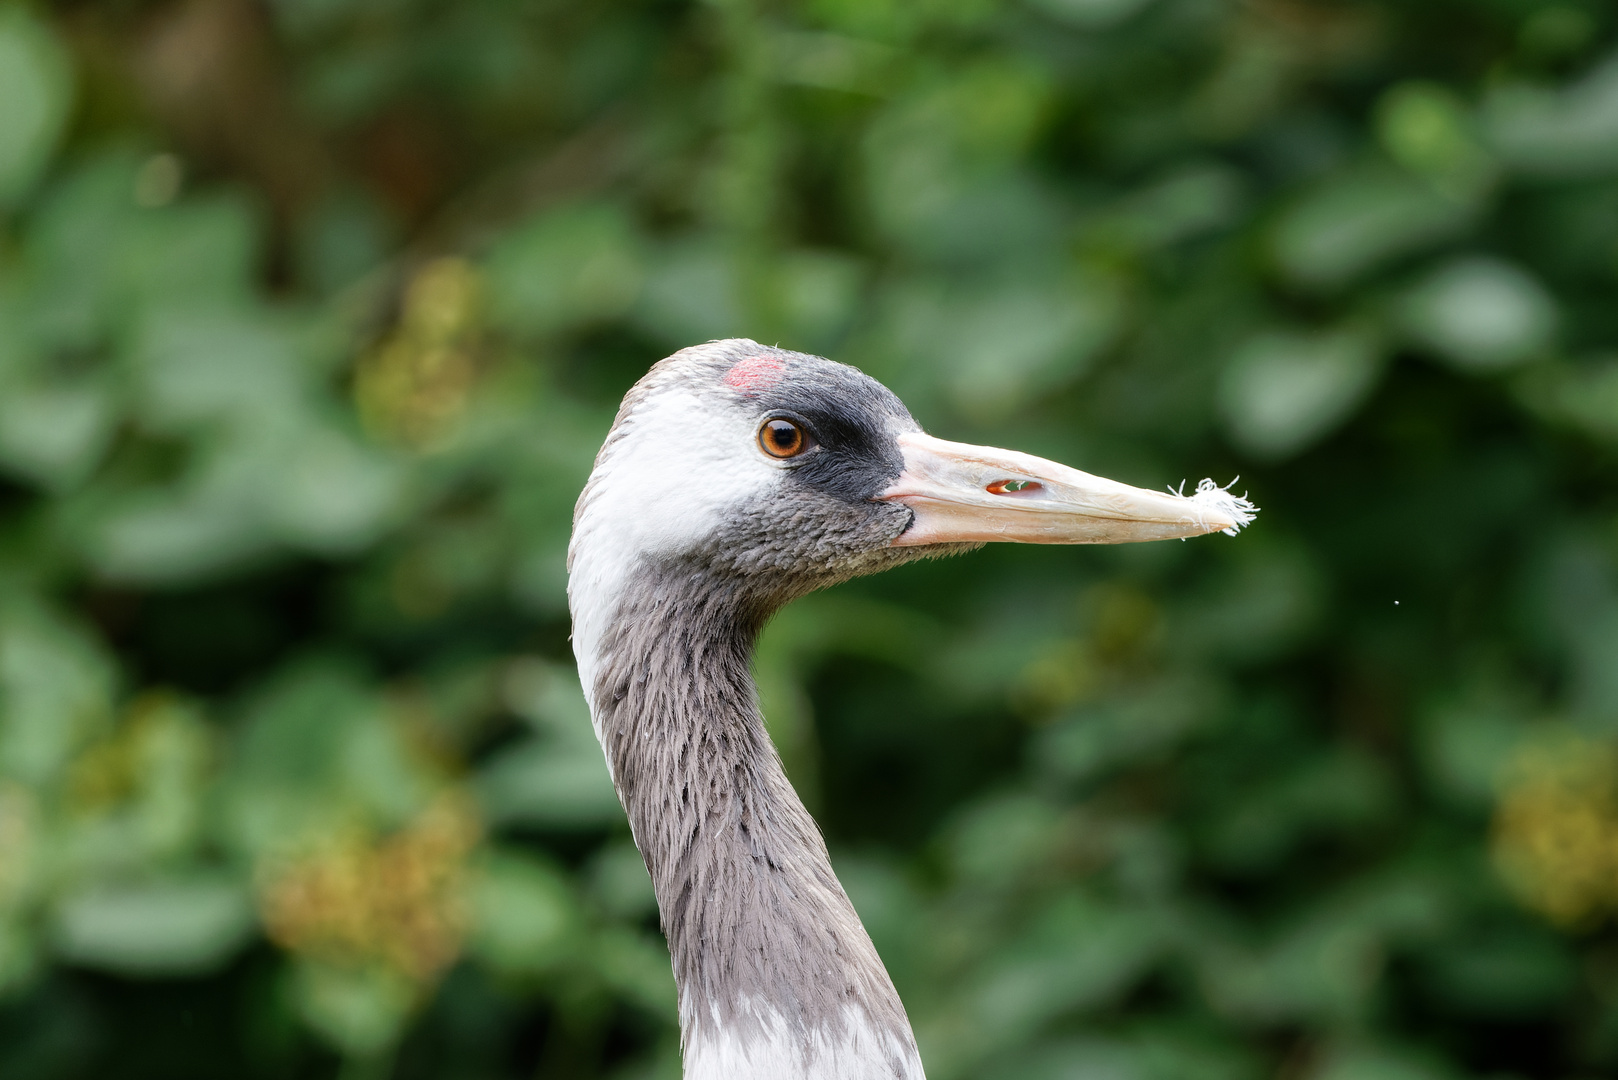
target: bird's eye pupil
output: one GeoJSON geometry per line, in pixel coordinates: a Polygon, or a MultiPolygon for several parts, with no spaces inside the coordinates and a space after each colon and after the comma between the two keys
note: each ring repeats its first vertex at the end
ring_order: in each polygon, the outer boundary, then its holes
{"type": "Polygon", "coordinates": [[[808,447],[808,439],[800,426],[792,421],[777,418],[766,421],[760,431],[760,443],[763,449],[772,456],[779,458],[793,457],[803,452],[808,447]]]}

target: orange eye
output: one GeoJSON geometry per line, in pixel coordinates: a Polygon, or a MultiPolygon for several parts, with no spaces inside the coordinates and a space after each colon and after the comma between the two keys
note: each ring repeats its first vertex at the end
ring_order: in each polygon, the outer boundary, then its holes
{"type": "Polygon", "coordinates": [[[802,453],[810,447],[811,441],[806,433],[798,424],[783,418],[766,420],[759,430],[759,442],[762,449],[772,457],[783,459],[795,457],[802,453]]]}

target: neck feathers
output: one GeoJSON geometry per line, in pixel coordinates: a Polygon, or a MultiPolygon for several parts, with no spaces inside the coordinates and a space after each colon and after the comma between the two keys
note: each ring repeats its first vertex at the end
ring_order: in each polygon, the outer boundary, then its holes
{"type": "Polygon", "coordinates": [[[907,1019],[890,979],[834,874],[820,832],[788,782],[760,714],[748,664],[763,612],[691,566],[662,566],[636,574],[621,592],[590,657],[580,656],[597,730],[637,842],[652,876],[676,974],[687,1080],[921,1080],[922,1072],[907,1019]]]}

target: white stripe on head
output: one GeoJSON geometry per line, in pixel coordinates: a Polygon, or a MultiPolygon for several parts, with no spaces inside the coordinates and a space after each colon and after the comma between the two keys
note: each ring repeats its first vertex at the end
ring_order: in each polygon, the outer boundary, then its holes
{"type": "Polygon", "coordinates": [[[569,597],[573,623],[573,646],[586,696],[592,700],[600,648],[619,598],[638,564],[649,558],[671,555],[694,548],[718,529],[728,510],[760,498],[781,481],[781,471],[758,448],[755,418],[743,404],[728,408],[722,394],[702,395],[676,382],[653,387],[619,423],[596,464],[578,508],[570,550],[569,597]]]}

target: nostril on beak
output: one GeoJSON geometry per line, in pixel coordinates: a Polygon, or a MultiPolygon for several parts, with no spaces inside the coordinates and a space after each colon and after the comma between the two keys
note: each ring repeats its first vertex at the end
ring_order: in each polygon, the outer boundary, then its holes
{"type": "Polygon", "coordinates": [[[987,485],[986,490],[989,494],[1000,495],[1023,493],[1032,493],[1041,489],[1042,485],[1036,481],[1017,479],[1002,479],[987,485]]]}

